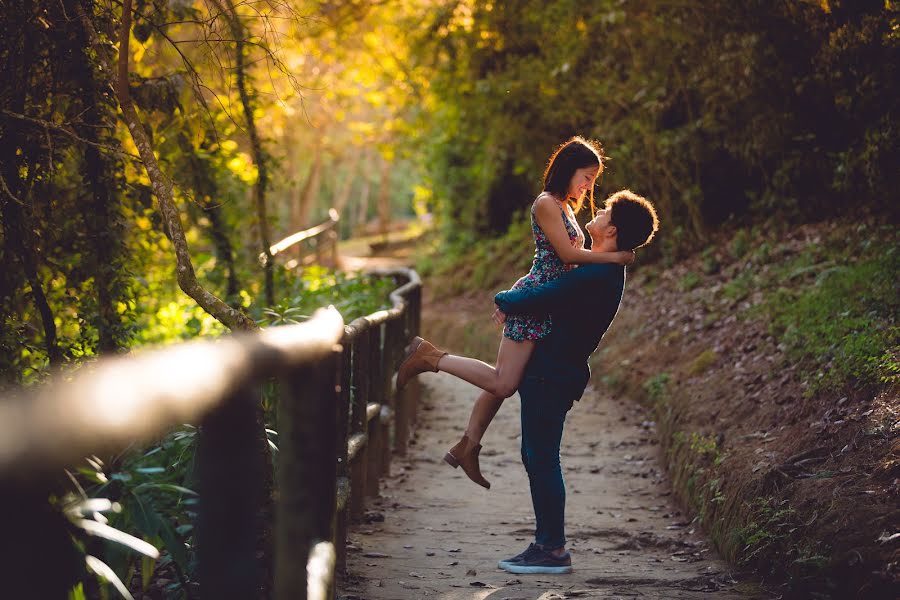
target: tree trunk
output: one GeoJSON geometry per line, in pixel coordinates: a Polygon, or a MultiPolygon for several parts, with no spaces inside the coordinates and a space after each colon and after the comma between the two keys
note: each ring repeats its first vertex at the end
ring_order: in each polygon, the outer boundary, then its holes
{"type": "MultiPolygon", "coordinates": [[[[28,222],[28,210],[21,199],[20,158],[16,155],[19,144],[16,127],[9,127],[4,133],[3,142],[0,146],[0,167],[3,179],[0,195],[0,215],[2,219],[5,243],[21,263],[27,280],[31,288],[31,294],[43,325],[46,350],[51,365],[56,366],[62,363],[63,356],[58,344],[54,317],[46,297],[37,269],[37,258],[29,239],[32,228],[28,222]]],[[[0,95],[2,107],[19,114],[24,114],[25,94],[21,92],[27,89],[28,83],[24,60],[32,51],[29,38],[24,33],[24,22],[18,30],[18,36],[11,46],[15,46],[10,52],[5,72],[7,81],[0,95]]],[[[32,17],[17,11],[17,16],[24,20],[32,17]]]]}
{"type": "MultiPolygon", "coordinates": [[[[2,216],[4,236],[13,252],[20,260],[31,289],[31,294],[43,325],[47,353],[51,366],[59,366],[62,362],[63,356],[58,344],[56,327],[53,314],[43,290],[42,283],[37,272],[37,258],[25,234],[32,229],[27,223],[26,213],[16,200],[4,196],[0,202],[0,216],[2,216]]],[[[4,179],[10,184],[8,192],[15,195],[18,186],[13,184],[18,178],[9,177],[8,169],[4,168],[4,179]]],[[[9,144],[14,149],[15,145],[9,144]]]]}
{"type": "Polygon", "coordinates": [[[221,262],[224,266],[226,283],[226,301],[233,307],[241,306],[238,296],[240,286],[237,276],[234,252],[231,240],[226,229],[226,224],[222,204],[215,199],[219,192],[218,187],[207,163],[198,156],[187,135],[182,132],[178,135],[177,140],[183,154],[188,157],[188,162],[191,172],[189,176],[199,205],[209,220],[209,232],[216,250],[217,264],[221,262]]]}
{"type": "Polygon", "coordinates": [[[377,206],[379,222],[379,231],[381,235],[386,236],[388,232],[390,223],[390,186],[391,164],[385,160],[382,165],[381,174],[381,179],[377,206]]]}
{"type": "Polygon", "coordinates": [[[364,230],[367,222],[370,190],[370,183],[367,177],[364,177],[357,210],[355,229],[360,230],[364,230]]]}
{"type": "Polygon", "coordinates": [[[315,149],[314,160],[300,195],[300,202],[298,210],[298,216],[299,228],[304,229],[310,227],[309,216],[317,194],[319,189],[321,169],[322,165],[322,149],[317,145],[315,149]]]}
{"type": "MultiPolygon", "coordinates": [[[[83,165],[84,177],[88,184],[83,204],[91,252],[89,258],[97,295],[98,315],[96,322],[100,353],[113,353],[128,347],[128,336],[123,318],[117,308],[118,302],[127,302],[125,274],[125,255],[123,219],[120,208],[122,164],[108,152],[100,152],[99,143],[113,148],[119,145],[112,133],[116,126],[116,112],[113,98],[104,89],[89,53],[103,50],[91,47],[85,31],[81,29],[77,33],[82,50],[75,59],[81,73],[80,78],[84,83],[84,120],[78,131],[79,135],[93,143],[85,147],[83,165]]],[[[75,11],[78,0],[68,0],[67,11],[75,11]]]]}
{"type": "MultiPolygon", "coordinates": [[[[150,179],[152,188],[158,200],[161,213],[176,252],[176,274],[179,287],[192,298],[207,312],[232,330],[254,330],[258,328],[254,321],[238,310],[232,308],[201,286],[196,277],[179,214],[176,207],[171,183],[161,170],[155,157],[149,138],[140,120],[130,95],[128,65],[131,22],[131,0],[124,0],[119,40],[118,77],[115,86],[124,120],[141,157],[150,179]]],[[[96,40],[93,25],[81,9],[81,16],[92,40],[96,40]]]]}
{"type": "Polygon", "coordinates": [[[204,211],[210,220],[210,233],[214,242],[218,258],[225,264],[226,274],[226,297],[230,303],[237,303],[238,307],[240,303],[238,296],[240,287],[236,271],[234,252],[226,230],[222,208],[218,203],[206,201],[203,206],[204,211]]]}
{"type": "MultiPolygon", "coordinates": [[[[289,183],[285,194],[286,202],[281,205],[281,213],[286,213],[286,218],[281,221],[284,225],[281,229],[281,238],[286,237],[300,230],[299,219],[300,188],[299,181],[298,164],[296,152],[288,150],[286,157],[286,178],[289,183]]],[[[296,147],[294,140],[285,137],[282,143],[291,147],[296,147]]]]}
{"type": "Polygon", "coordinates": [[[343,217],[344,210],[350,197],[360,161],[360,153],[353,152],[345,174],[344,175],[343,182],[334,199],[333,205],[339,216],[343,217]]]}
{"type": "Polygon", "coordinates": [[[265,258],[264,269],[264,286],[267,305],[271,306],[275,305],[274,283],[274,262],[270,249],[271,243],[268,225],[266,198],[268,180],[267,161],[255,122],[252,100],[247,86],[244,57],[244,28],[235,9],[233,0],[226,0],[228,6],[227,17],[235,42],[235,69],[238,89],[245,118],[254,162],[256,163],[258,174],[254,190],[254,202],[256,209],[261,249],[265,258]]]}

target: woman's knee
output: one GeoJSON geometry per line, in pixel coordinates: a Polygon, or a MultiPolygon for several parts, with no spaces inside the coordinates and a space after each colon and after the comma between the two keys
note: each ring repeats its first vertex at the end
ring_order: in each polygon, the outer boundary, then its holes
{"type": "Polygon", "coordinates": [[[508,398],[514,394],[518,388],[518,382],[508,382],[501,380],[497,382],[494,392],[492,393],[500,399],[504,399],[508,398]]]}

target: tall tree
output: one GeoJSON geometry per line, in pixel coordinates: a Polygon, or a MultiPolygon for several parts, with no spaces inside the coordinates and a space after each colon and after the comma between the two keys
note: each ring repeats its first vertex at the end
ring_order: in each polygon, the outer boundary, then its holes
{"type": "Polygon", "coordinates": [[[246,57],[246,30],[232,0],[225,0],[227,6],[220,8],[227,21],[234,40],[235,76],[251,150],[257,170],[257,175],[253,193],[262,256],[264,257],[264,281],[266,301],[269,306],[275,305],[274,280],[273,276],[274,260],[270,250],[271,244],[266,197],[268,185],[268,158],[262,146],[254,115],[254,103],[245,61],[246,57]]]}
{"type": "Polygon", "coordinates": [[[58,344],[56,324],[38,270],[38,258],[31,235],[35,230],[30,218],[30,208],[23,198],[28,185],[22,178],[33,181],[37,174],[37,165],[26,162],[31,158],[25,151],[25,135],[22,124],[15,119],[25,114],[26,95],[23,91],[29,89],[29,60],[34,56],[35,48],[31,45],[35,39],[30,30],[40,13],[39,7],[16,4],[5,11],[4,23],[10,36],[4,57],[7,81],[0,92],[0,105],[4,112],[2,131],[4,141],[0,146],[0,213],[3,225],[4,255],[10,254],[4,261],[21,269],[43,326],[46,351],[51,365],[61,365],[63,356],[58,344]]]}
{"type": "MultiPolygon", "coordinates": [[[[83,85],[83,116],[75,130],[86,142],[82,166],[83,176],[86,182],[82,202],[90,249],[85,255],[90,264],[97,304],[95,327],[98,333],[98,351],[103,352],[116,352],[128,346],[127,327],[118,306],[127,306],[129,288],[122,208],[123,166],[115,151],[119,144],[115,137],[116,123],[116,104],[114,91],[92,57],[98,53],[110,53],[106,47],[91,47],[84,28],[73,28],[76,46],[72,52],[77,78],[83,85]]],[[[66,12],[76,14],[79,0],[66,0],[66,12]]]]}
{"type": "MultiPolygon", "coordinates": [[[[231,307],[203,287],[197,280],[178,210],[175,204],[171,180],[163,173],[153,152],[153,148],[131,98],[129,87],[129,50],[132,16],[132,0],[124,0],[119,31],[119,54],[117,64],[115,88],[126,125],[144,164],[159,205],[169,235],[174,245],[176,256],[176,274],[179,287],[192,298],[206,311],[232,330],[257,330],[255,322],[240,311],[231,307]]],[[[89,18],[82,9],[79,16],[90,38],[97,44],[97,36],[89,18]]]]}

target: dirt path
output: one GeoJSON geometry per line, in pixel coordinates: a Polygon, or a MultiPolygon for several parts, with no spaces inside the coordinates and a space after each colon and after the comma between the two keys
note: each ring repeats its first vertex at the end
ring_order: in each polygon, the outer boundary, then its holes
{"type": "Polygon", "coordinates": [[[421,376],[426,391],[415,436],[407,458],[394,460],[391,475],[384,481],[380,498],[370,501],[366,521],[351,528],[347,577],[338,595],[344,599],[395,600],[428,597],[444,599],[541,600],[578,597],[607,598],[724,599],[770,598],[754,582],[738,581],[672,501],[668,483],[658,461],[653,427],[637,406],[605,397],[590,389],[569,414],[562,449],[562,463],[568,491],[566,525],[575,573],[568,575],[513,575],[496,568],[497,561],[522,551],[533,538],[533,518],[526,476],[519,458],[519,396],[509,398],[483,441],[482,470],[492,485],[490,492],[477,486],[442,461],[443,453],[458,437],[475,394],[474,387],[442,373],[421,376]]]}

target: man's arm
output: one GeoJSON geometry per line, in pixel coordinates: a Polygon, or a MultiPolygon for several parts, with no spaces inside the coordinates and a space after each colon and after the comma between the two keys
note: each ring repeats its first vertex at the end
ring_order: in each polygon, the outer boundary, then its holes
{"type": "Polygon", "coordinates": [[[609,264],[582,265],[557,279],[532,288],[521,288],[499,292],[495,297],[495,302],[501,311],[508,314],[547,314],[584,294],[589,293],[615,274],[617,270],[622,270],[622,266],[609,264]]]}

